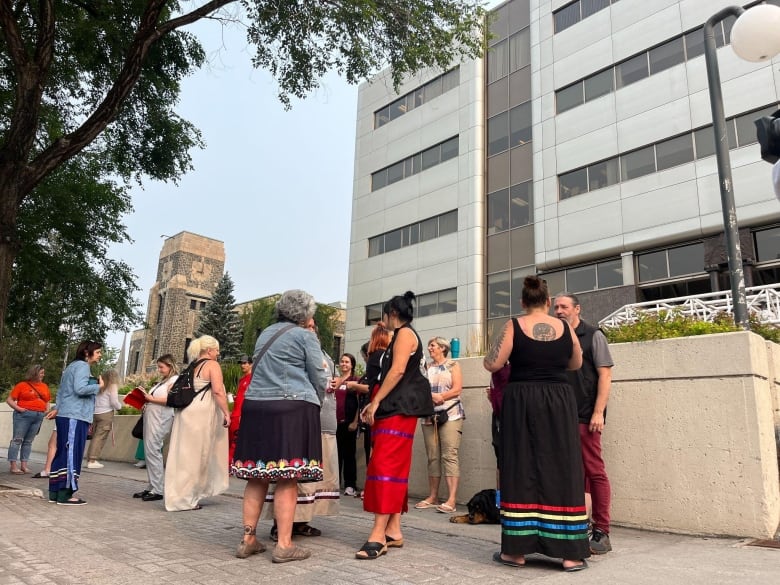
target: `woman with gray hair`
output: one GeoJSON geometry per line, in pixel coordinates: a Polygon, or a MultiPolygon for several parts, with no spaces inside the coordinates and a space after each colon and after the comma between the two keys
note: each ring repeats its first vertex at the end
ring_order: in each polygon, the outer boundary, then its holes
{"type": "Polygon", "coordinates": [[[316,305],[312,296],[302,290],[291,290],[282,294],[275,308],[277,322],[264,330],[256,342],[254,356],[255,369],[245,395],[231,472],[235,477],[247,480],[243,502],[243,538],[236,552],[238,559],[265,551],[265,546],[256,538],[256,529],[270,483],[274,483],[274,511],[278,532],[278,542],[273,551],[272,562],[279,563],[307,559],[311,551],[292,544],[293,522],[297,500],[297,483],[323,481],[320,409],[329,374],[324,366],[322,350],[315,334],[303,328],[315,313],[316,305]]]}
{"type": "Polygon", "coordinates": [[[450,343],[442,337],[433,337],[428,343],[427,347],[431,360],[428,369],[428,374],[434,407],[434,416],[422,419],[422,428],[428,462],[429,496],[415,505],[416,509],[436,508],[439,513],[453,514],[456,510],[456,501],[459,478],[459,450],[462,434],[462,427],[465,414],[460,397],[462,390],[462,373],[459,365],[454,359],[448,359],[450,343]],[[449,495],[444,503],[438,504],[438,496],[440,481],[444,475],[449,495]]]}

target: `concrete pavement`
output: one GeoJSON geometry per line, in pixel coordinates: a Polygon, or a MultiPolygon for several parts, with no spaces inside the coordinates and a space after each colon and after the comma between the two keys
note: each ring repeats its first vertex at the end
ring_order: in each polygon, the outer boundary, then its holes
{"type": "MultiPolygon", "coordinates": [[[[271,563],[269,551],[241,561],[233,556],[241,535],[241,498],[244,482],[232,479],[228,493],[204,501],[202,511],[167,513],[161,502],[143,502],[130,496],[144,486],[147,474],[129,464],[107,462],[102,470],[84,470],[79,494],[89,505],[71,508],[50,504],[41,498],[47,488],[47,480],[9,474],[5,462],[0,473],[0,585],[135,585],[181,583],[202,585],[264,583],[351,584],[386,583],[431,583],[460,584],[545,583],[666,585],[777,584],[780,580],[780,550],[747,546],[745,540],[700,538],[615,528],[612,534],[614,551],[602,557],[591,557],[589,570],[571,574],[562,573],[557,561],[531,557],[527,568],[514,569],[491,562],[492,553],[499,549],[499,527],[449,524],[448,517],[433,510],[412,510],[402,518],[406,545],[374,561],[358,561],[353,556],[370,530],[371,516],[362,511],[360,499],[343,498],[340,517],[318,518],[312,524],[323,531],[323,537],[298,539],[314,553],[307,561],[276,565],[271,563]]],[[[269,520],[258,526],[258,536],[268,545],[269,520]]],[[[29,464],[34,472],[42,467],[40,459],[29,464]]]]}

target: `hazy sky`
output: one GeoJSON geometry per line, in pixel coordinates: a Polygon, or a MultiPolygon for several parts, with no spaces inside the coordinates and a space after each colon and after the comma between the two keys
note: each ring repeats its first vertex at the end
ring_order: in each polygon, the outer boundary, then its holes
{"type": "MultiPolygon", "coordinates": [[[[192,27],[206,49],[209,64],[184,82],[177,111],[201,130],[207,148],[192,152],[194,169],[182,178],[178,185],[150,181],[132,190],[134,211],[125,221],[134,243],[114,247],[111,256],[125,260],[135,272],[144,314],[149,290],[154,281],[164,234],[169,236],[187,230],[225,242],[226,268],[235,284],[235,299],[240,302],[292,288],[306,289],[320,302],[346,301],[357,90],[335,75],[326,77],[320,89],[303,101],[295,100],[291,111],[285,111],[277,98],[277,86],[269,74],[253,68],[244,32],[236,27],[223,30],[219,23],[207,20],[192,27]]],[[[110,334],[107,345],[120,347],[122,333],[110,334]]]]}
{"type": "MultiPolygon", "coordinates": [[[[346,301],[357,101],[357,89],[333,73],[325,78],[320,89],[303,100],[294,100],[292,110],[286,112],[278,100],[276,83],[266,71],[253,69],[245,31],[237,26],[223,28],[219,22],[206,20],[187,28],[198,36],[208,55],[208,64],[184,82],[177,111],[201,130],[207,148],[192,152],[194,170],[183,177],[178,185],[152,182],[132,190],[134,213],[125,219],[133,243],[115,247],[111,256],[125,260],[136,272],[142,310],[145,314],[149,289],[154,282],[163,234],[170,236],[184,230],[221,240],[225,244],[226,268],[235,284],[235,300],[241,302],[293,288],[308,290],[320,302],[346,301]]],[[[108,346],[120,347],[123,333],[113,332],[107,339],[108,346]]],[[[482,4],[493,9],[500,0],[489,0],[482,4]]]]}

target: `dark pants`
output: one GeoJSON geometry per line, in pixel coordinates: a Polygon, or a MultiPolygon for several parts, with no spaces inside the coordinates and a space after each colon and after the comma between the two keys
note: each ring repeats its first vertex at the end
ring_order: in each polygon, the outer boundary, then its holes
{"type": "Polygon", "coordinates": [[[357,475],[356,462],[356,431],[350,431],[348,422],[338,423],[336,433],[340,478],[343,482],[345,488],[356,488],[357,475]]]}

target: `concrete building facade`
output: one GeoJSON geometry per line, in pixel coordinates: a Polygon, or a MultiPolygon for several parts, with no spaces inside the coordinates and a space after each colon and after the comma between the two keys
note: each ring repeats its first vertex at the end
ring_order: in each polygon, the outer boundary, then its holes
{"type": "MultiPolygon", "coordinates": [[[[348,348],[365,340],[384,300],[410,289],[419,295],[417,326],[423,338],[434,334],[460,338],[464,354],[479,353],[507,317],[518,314],[523,275],[542,273],[552,292],[568,290],[581,296],[585,318],[594,321],[628,303],[729,289],[720,200],[701,26],[712,14],[734,2],[723,0],[512,0],[493,9],[486,58],[459,64],[452,71],[425,71],[394,92],[386,71],[359,89],[346,337],[348,348]],[[429,84],[441,76],[445,82],[428,92],[429,84]]],[[[780,97],[778,62],[750,63],[740,60],[729,48],[732,19],[724,21],[716,31],[746,285],[780,283],[780,209],[771,186],[770,166],[761,160],[752,120],[777,110],[780,97]]]]}

